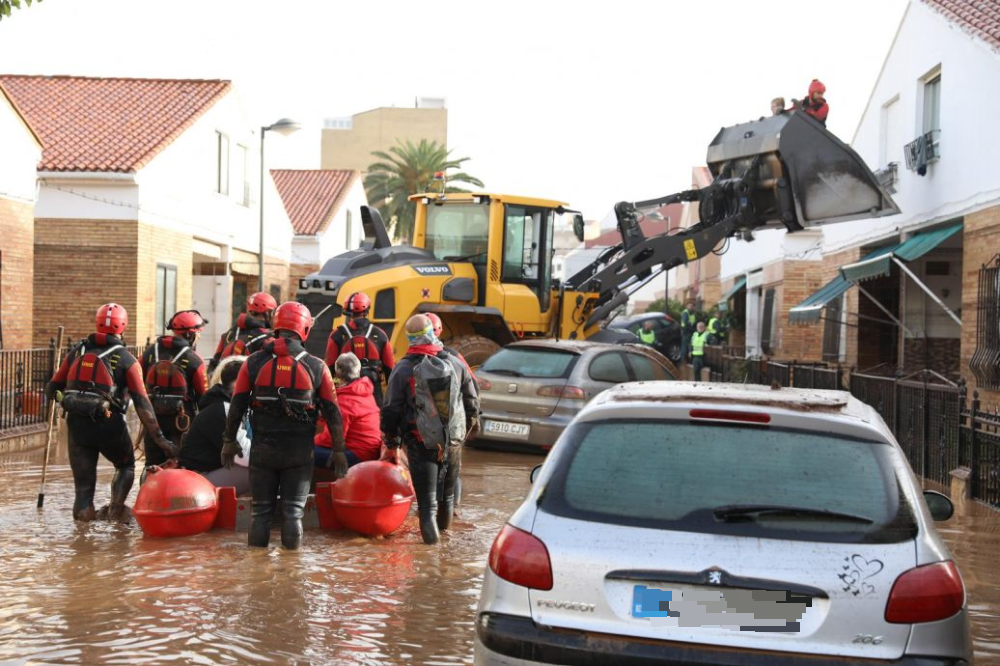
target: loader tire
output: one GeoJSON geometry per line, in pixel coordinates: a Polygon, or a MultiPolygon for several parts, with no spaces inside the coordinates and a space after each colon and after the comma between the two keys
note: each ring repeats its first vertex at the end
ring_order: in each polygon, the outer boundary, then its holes
{"type": "Polygon", "coordinates": [[[465,335],[450,340],[446,344],[457,352],[463,355],[470,367],[474,370],[480,366],[491,356],[501,349],[500,345],[493,341],[485,337],[478,335],[465,335]]]}

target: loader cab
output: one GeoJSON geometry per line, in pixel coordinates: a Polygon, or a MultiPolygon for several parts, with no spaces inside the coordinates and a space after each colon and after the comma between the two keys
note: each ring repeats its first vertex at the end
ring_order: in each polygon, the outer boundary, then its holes
{"type": "Polygon", "coordinates": [[[574,221],[564,210],[562,202],[541,199],[476,193],[476,194],[418,195],[412,198],[417,204],[414,231],[414,245],[425,248],[441,261],[471,263],[477,272],[476,306],[497,310],[516,334],[543,334],[549,330],[553,305],[552,263],[555,250],[555,227],[565,217],[569,225],[574,221]]]}

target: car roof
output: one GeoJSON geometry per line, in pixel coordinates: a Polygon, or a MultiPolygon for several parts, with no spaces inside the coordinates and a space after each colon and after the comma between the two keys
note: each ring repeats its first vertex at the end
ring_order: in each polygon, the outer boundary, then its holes
{"type": "Polygon", "coordinates": [[[805,414],[835,415],[866,422],[870,421],[870,408],[847,392],[815,389],[787,388],[774,388],[770,386],[700,382],[657,381],[622,384],[601,393],[588,405],[587,412],[599,412],[612,411],[617,406],[628,405],[632,407],[648,406],[652,403],[662,405],[690,403],[712,403],[731,408],[751,407],[756,408],[762,407],[805,414]]]}
{"type": "Polygon", "coordinates": [[[612,321],[610,325],[613,325],[617,323],[633,323],[637,321],[642,321],[646,319],[651,319],[666,318],[672,321],[674,320],[669,314],[661,312],[649,312],[640,314],[619,317],[612,321]]]}
{"type": "Polygon", "coordinates": [[[596,351],[608,349],[617,349],[628,345],[580,340],[558,340],[545,338],[543,339],[523,340],[512,343],[504,348],[533,347],[567,351],[578,353],[583,353],[589,351],[596,351]]]}

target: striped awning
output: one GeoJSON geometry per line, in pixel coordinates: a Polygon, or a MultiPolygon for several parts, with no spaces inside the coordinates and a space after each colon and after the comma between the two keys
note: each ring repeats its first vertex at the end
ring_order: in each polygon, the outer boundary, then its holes
{"type": "Polygon", "coordinates": [[[818,321],[821,317],[822,311],[829,303],[840,296],[854,285],[839,274],[832,280],[802,302],[790,310],[789,320],[793,323],[810,323],[818,321]]]}
{"type": "Polygon", "coordinates": [[[841,273],[848,281],[855,282],[890,275],[891,261],[893,257],[909,262],[919,258],[933,250],[963,228],[963,223],[953,225],[915,234],[899,245],[887,248],[883,248],[862,260],[842,267],[841,273]]]}
{"type": "Polygon", "coordinates": [[[728,301],[734,297],[739,291],[745,287],[747,281],[745,276],[738,279],[734,284],[721,298],[717,305],[720,311],[724,311],[728,310],[728,301]]]}

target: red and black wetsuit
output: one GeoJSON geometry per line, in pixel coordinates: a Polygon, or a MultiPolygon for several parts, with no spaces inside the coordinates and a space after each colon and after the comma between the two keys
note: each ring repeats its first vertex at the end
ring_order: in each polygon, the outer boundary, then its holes
{"type": "Polygon", "coordinates": [[[243,313],[238,316],[236,321],[232,327],[222,335],[212,358],[209,363],[208,373],[213,372],[220,362],[227,347],[242,336],[247,345],[246,355],[248,356],[262,348],[264,344],[270,337],[270,332],[267,327],[267,323],[262,319],[256,318],[252,313],[243,313]]]}
{"type": "Polygon", "coordinates": [[[146,393],[140,364],[125,348],[120,337],[96,332],[72,350],[63,361],[47,386],[46,392],[51,398],[58,391],[66,391],[71,367],[76,360],[89,353],[100,355],[107,352],[102,362],[106,362],[114,386],[113,399],[108,400],[109,412],[86,416],[70,412],[67,417],[69,458],[74,478],[76,495],[73,509],[75,518],[93,517],[93,503],[96,486],[98,456],[102,455],[114,465],[116,471],[112,484],[111,506],[123,506],[134,481],[134,451],[124,416],[130,397],[141,421],[150,432],[156,433],[160,430],[146,393]]]}
{"type": "MultiPolygon", "coordinates": [[[[197,405],[207,390],[207,368],[202,358],[183,337],[171,336],[161,336],[145,350],[140,360],[143,377],[147,376],[151,367],[159,361],[172,360],[180,372],[184,375],[187,386],[187,394],[183,402],[183,409],[189,419],[193,419],[197,412],[197,405]]],[[[168,438],[179,444],[184,433],[178,427],[176,414],[165,414],[163,409],[158,409],[156,396],[148,392],[161,429],[168,438]]],[[[154,442],[151,433],[146,432],[144,437],[145,459],[145,466],[162,465],[166,460],[166,454],[154,442]]]]}
{"type": "Polygon", "coordinates": [[[348,318],[346,323],[333,331],[328,340],[325,356],[325,362],[333,374],[336,360],[341,355],[348,352],[354,353],[361,362],[361,376],[366,376],[372,381],[375,391],[375,400],[381,409],[383,402],[383,380],[389,376],[395,365],[394,355],[388,336],[384,330],[373,324],[365,317],[348,318]]]}
{"type": "Polygon", "coordinates": [[[330,371],[321,359],[307,354],[301,340],[280,337],[268,341],[261,350],[249,357],[237,377],[227,421],[227,438],[234,440],[244,415],[249,409],[252,432],[252,445],[250,451],[250,477],[253,499],[253,520],[249,537],[250,546],[267,546],[275,504],[280,492],[283,517],[282,542],[286,548],[296,548],[301,540],[303,513],[313,474],[313,441],[317,418],[321,414],[329,426],[335,449],[343,450],[344,438],[342,420],[330,371]],[[297,363],[304,365],[313,386],[304,392],[300,374],[287,371],[297,363]],[[282,385],[289,375],[296,377],[295,386],[282,385]],[[292,407],[294,397],[306,401],[292,407]],[[288,400],[274,401],[274,396],[287,396],[288,400]]]}

